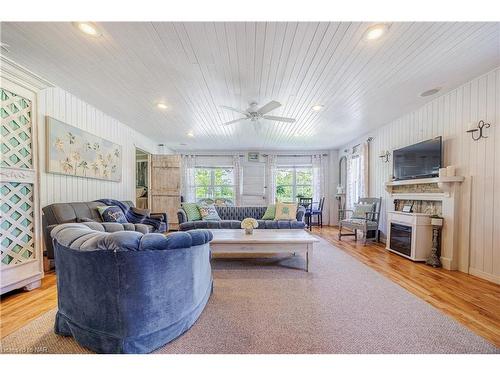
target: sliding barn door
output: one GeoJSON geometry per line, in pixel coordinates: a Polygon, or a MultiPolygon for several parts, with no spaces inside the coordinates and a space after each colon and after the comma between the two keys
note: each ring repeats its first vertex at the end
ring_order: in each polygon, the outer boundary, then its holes
{"type": "Polygon", "coordinates": [[[23,287],[30,289],[40,286],[40,281],[43,275],[43,269],[40,224],[40,214],[38,200],[38,182],[37,165],[35,111],[36,99],[35,93],[4,79],[0,86],[1,106],[1,159],[0,166],[1,200],[0,210],[1,216],[1,293],[23,287]]]}
{"type": "Polygon", "coordinates": [[[178,228],[177,210],[179,209],[181,201],[181,159],[180,155],[153,155],[151,169],[151,212],[166,212],[168,216],[169,228],[174,229],[178,228]]]}

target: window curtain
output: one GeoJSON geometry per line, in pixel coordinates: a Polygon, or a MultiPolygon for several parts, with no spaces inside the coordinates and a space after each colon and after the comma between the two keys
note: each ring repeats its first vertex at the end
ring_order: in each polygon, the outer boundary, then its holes
{"type": "Polygon", "coordinates": [[[277,160],[277,156],[273,154],[269,154],[267,157],[266,170],[266,194],[267,204],[271,204],[275,203],[276,197],[276,178],[277,160]]]}
{"type": "Polygon", "coordinates": [[[241,203],[242,187],[241,183],[242,181],[241,174],[242,170],[241,167],[241,163],[239,154],[237,154],[233,156],[233,169],[234,183],[235,205],[240,207],[241,203]]]}
{"type": "Polygon", "coordinates": [[[195,187],[195,163],[196,157],[193,155],[182,155],[182,170],[181,189],[183,198],[185,202],[196,202],[195,187]]]}
{"type": "Polygon", "coordinates": [[[369,160],[369,142],[363,142],[360,148],[360,175],[359,179],[360,183],[359,190],[361,197],[368,197],[369,193],[369,164],[368,166],[369,160]]]}
{"type": "Polygon", "coordinates": [[[355,147],[350,155],[347,155],[347,175],[346,198],[346,208],[351,209],[353,208],[354,204],[358,202],[359,198],[364,197],[368,197],[369,193],[369,164],[369,142],[364,142],[364,143],[355,147]]]}
{"type": "Polygon", "coordinates": [[[313,185],[313,198],[312,196],[314,202],[319,202],[321,198],[327,196],[326,180],[327,160],[322,154],[312,156],[313,185]]]}

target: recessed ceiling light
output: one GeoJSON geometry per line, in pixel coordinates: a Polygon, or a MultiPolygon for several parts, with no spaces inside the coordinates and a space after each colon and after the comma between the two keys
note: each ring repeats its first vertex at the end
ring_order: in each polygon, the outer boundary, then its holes
{"type": "Polygon", "coordinates": [[[157,108],[164,110],[168,108],[168,107],[165,103],[161,102],[157,103],[157,108]]]}
{"type": "Polygon", "coordinates": [[[187,134],[188,137],[194,137],[194,135],[193,131],[189,131],[187,134]]]}
{"type": "Polygon", "coordinates": [[[384,35],[387,32],[388,28],[387,24],[379,24],[369,27],[366,31],[364,37],[367,40],[374,40],[378,39],[384,35]]]}
{"type": "Polygon", "coordinates": [[[439,87],[437,87],[423,92],[419,95],[422,97],[425,97],[433,95],[440,91],[442,89],[439,87]]]}
{"type": "Polygon", "coordinates": [[[73,24],[77,29],[86,34],[92,36],[96,37],[102,35],[101,33],[95,24],[91,22],[74,22],[73,24]]]}
{"type": "Polygon", "coordinates": [[[319,111],[324,108],[324,105],[316,104],[318,105],[314,105],[310,108],[315,111],[319,111]]]}

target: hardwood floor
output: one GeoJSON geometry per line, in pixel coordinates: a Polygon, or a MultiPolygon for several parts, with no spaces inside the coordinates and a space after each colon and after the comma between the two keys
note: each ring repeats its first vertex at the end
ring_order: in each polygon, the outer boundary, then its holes
{"type": "MultiPolygon", "coordinates": [[[[360,261],[429,303],[463,324],[473,331],[500,347],[500,286],[473,276],[459,272],[433,268],[421,263],[415,263],[387,251],[382,244],[369,244],[364,247],[360,241],[355,242],[351,237],[340,242],[337,239],[337,229],[332,227],[313,228],[313,233],[317,234],[360,261]]],[[[11,292],[1,297],[0,306],[0,337],[4,337],[13,332],[37,317],[57,306],[56,283],[55,272],[47,273],[42,282],[42,287],[29,292],[11,292]]]]}
{"type": "Polygon", "coordinates": [[[57,306],[57,297],[56,280],[55,271],[47,272],[43,278],[41,287],[30,291],[21,291],[23,290],[12,291],[1,296],[0,307],[0,339],[15,331],[44,313],[49,311],[57,306]]]}

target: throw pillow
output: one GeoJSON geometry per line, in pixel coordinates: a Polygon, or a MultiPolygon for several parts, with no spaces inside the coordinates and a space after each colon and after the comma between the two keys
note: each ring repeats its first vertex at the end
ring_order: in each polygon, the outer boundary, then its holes
{"type": "Polygon", "coordinates": [[[189,221],[193,221],[200,220],[202,219],[198,205],[195,203],[182,203],[182,207],[186,213],[188,222],[189,221]]]}
{"type": "Polygon", "coordinates": [[[214,205],[212,204],[210,205],[205,205],[199,206],[199,211],[201,215],[202,220],[207,221],[220,221],[221,219],[214,205]]]}
{"type": "Polygon", "coordinates": [[[355,204],[354,207],[353,213],[351,217],[353,219],[366,219],[367,217],[366,213],[371,212],[373,211],[374,205],[372,204],[355,204]]]}
{"type": "Polygon", "coordinates": [[[117,206],[98,206],[97,209],[101,217],[104,222],[109,222],[126,223],[128,222],[122,210],[117,206]]]}
{"type": "Polygon", "coordinates": [[[276,215],[276,205],[274,204],[270,204],[272,205],[268,205],[264,214],[262,218],[262,220],[274,220],[276,215]]]}
{"type": "Polygon", "coordinates": [[[276,214],[274,219],[277,220],[294,220],[296,219],[297,207],[297,203],[286,203],[278,202],[276,205],[276,214]]]}

